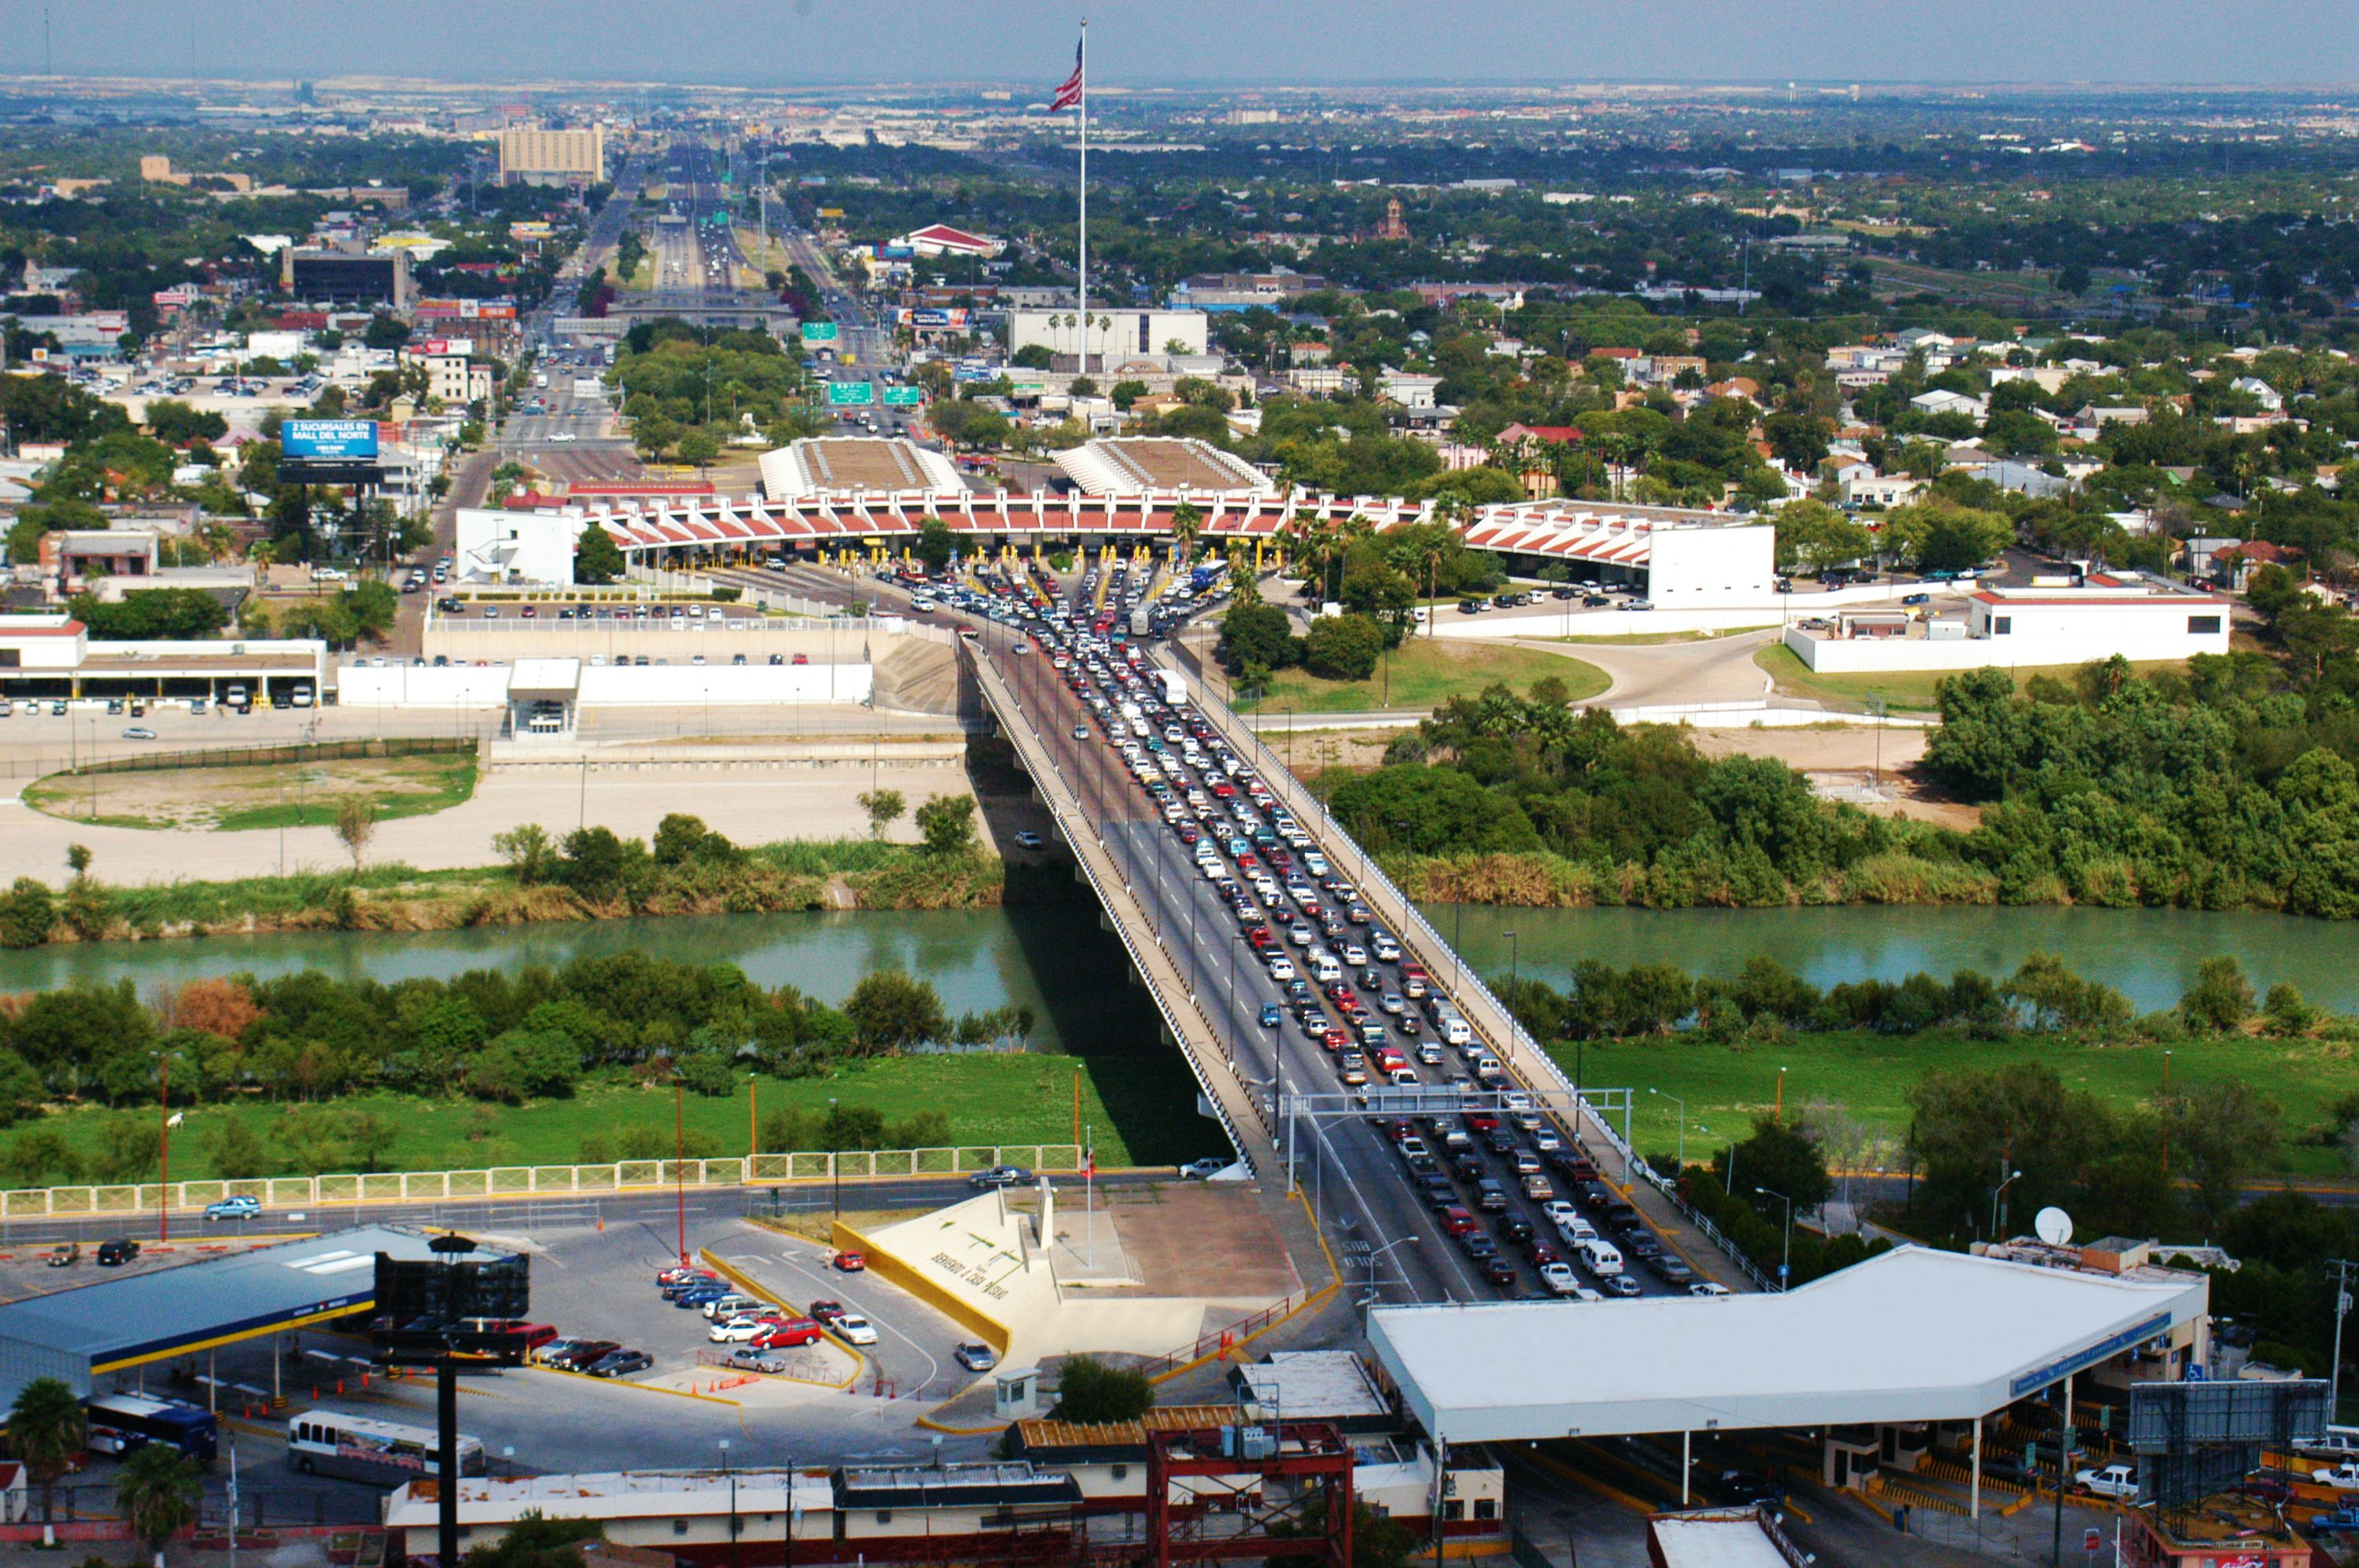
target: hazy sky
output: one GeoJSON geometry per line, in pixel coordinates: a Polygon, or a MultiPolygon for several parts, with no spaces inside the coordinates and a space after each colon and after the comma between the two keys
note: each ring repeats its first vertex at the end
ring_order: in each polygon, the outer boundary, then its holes
{"type": "Polygon", "coordinates": [[[0,0],[0,70],[40,70],[46,16],[49,59],[60,72],[266,77],[375,73],[485,79],[549,77],[795,84],[844,81],[999,80],[1051,86],[1070,59],[1077,16],[1091,16],[1093,77],[1104,83],[1312,83],[1361,81],[1571,81],[1606,79],[2312,83],[2359,82],[2359,34],[2353,0],[0,0]]]}

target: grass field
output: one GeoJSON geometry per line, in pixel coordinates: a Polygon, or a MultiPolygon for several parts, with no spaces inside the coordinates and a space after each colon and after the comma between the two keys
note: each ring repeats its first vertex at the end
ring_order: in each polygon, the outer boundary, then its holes
{"type": "MultiPolygon", "coordinates": [[[[1935,712],[1939,683],[1962,671],[1911,672],[1871,675],[1830,675],[1812,672],[1793,651],[1780,642],[1764,649],[1755,656],[1755,663],[1771,676],[1780,694],[1813,699],[1851,711],[1865,711],[1869,697],[1881,694],[1892,712],[1935,712]]],[[[2083,665],[2024,665],[2009,671],[2020,691],[2032,678],[2044,675],[2070,682],[2083,665]]],[[[2180,665],[2176,661],[2139,663],[2132,667],[2139,673],[2180,665]]]]}
{"type": "MultiPolygon", "coordinates": [[[[1887,1142],[1868,1164],[1889,1164],[1908,1125],[1907,1094],[1929,1068],[1991,1067],[2029,1060],[2055,1066],[2069,1089],[2089,1091],[2119,1108],[2134,1105],[2160,1089],[2164,1048],[2157,1045],[2082,1045],[2042,1035],[1999,1042],[1971,1041],[1953,1035],[1843,1034],[1799,1036],[1776,1046],[1744,1051],[1681,1035],[1658,1042],[1590,1044],[1581,1054],[1583,1083],[1633,1088],[1635,1144],[1642,1154],[1676,1151],[1680,1112],[1670,1097],[1684,1098],[1688,1158],[1696,1161],[1749,1132],[1754,1118],[1770,1113],[1777,1100],[1779,1071],[1785,1069],[1784,1099],[1788,1111],[1817,1098],[1840,1104],[1887,1142]]],[[[2169,1047],[2172,1089],[2235,1079],[2262,1085],[2282,1108],[2287,1143],[2280,1163],[2286,1174],[2310,1178],[2347,1173],[2336,1150],[2301,1140],[2325,1121],[2328,1104],[2351,1088],[2352,1047],[2340,1044],[2240,1038],[2223,1042],[2190,1042],[2169,1047]]],[[[1575,1068],[1575,1048],[1567,1044],[1550,1050],[1570,1075],[1575,1068]]]]}
{"type": "Polygon", "coordinates": [[[108,825],[154,829],[234,830],[332,825],[337,801],[359,794],[374,800],[379,820],[430,814],[469,799],[476,784],[476,762],[471,755],[424,754],[321,761],[295,765],[196,767],[75,776],[62,773],[38,781],[24,792],[27,804],[50,815],[108,825]]]}
{"type": "Polygon", "coordinates": [[[1473,695],[1498,682],[1521,692],[1543,677],[1553,676],[1565,684],[1575,701],[1595,697],[1608,688],[1611,678],[1593,665],[1566,656],[1523,648],[1419,636],[1408,641],[1390,655],[1388,675],[1383,660],[1375,676],[1360,683],[1327,680],[1296,668],[1273,676],[1266,697],[1256,705],[1239,704],[1243,711],[1316,713],[1426,710],[1458,696],[1473,695]]]}
{"type": "MultiPolygon", "coordinates": [[[[945,1113],[961,1145],[1072,1141],[1075,1076],[1080,1078],[1079,1120],[1089,1130],[1102,1165],[1176,1162],[1211,1152],[1209,1121],[1165,1117],[1134,1124],[1126,1140],[1115,1114],[1140,1070],[1153,1077],[1161,1063],[1147,1058],[1002,1053],[897,1057],[850,1062],[828,1077],[762,1081],[726,1098],[687,1095],[681,1108],[691,1158],[746,1154],[756,1102],[763,1119],[788,1105],[801,1113],[806,1131],[798,1148],[817,1148],[816,1128],[832,1097],[847,1107],[874,1108],[889,1125],[925,1109],[945,1113]]],[[[666,1089],[602,1080],[584,1084],[573,1098],[514,1107],[397,1095],[364,1095],[302,1108],[192,1106],[172,1141],[171,1167],[175,1178],[201,1179],[217,1174],[212,1152],[224,1122],[245,1119],[291,1175],[356,1170],[339,1131],[358,1112],[372,1115],[394,1130],[394,1142],[376,1168],[417,1171],[603,1162],[621,1157],[671,1157],[674,1124],[672,1095],[666,1089]]],[[[36,1125],[60,1131],[85,1160],[97,1152],[106,1122],[126,1113],[77,1109],[49,1116],[36,1125]]]]}

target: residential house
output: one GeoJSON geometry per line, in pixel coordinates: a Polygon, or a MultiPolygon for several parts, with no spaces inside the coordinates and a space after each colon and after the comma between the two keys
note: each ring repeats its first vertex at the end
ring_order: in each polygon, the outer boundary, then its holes
{"type": "Polygon", "coordinates": [[[1925,490],[1927,481],[1906,474],[1886,476],[1870,473],[1845,481],[1843,487],[1843,499],[1847,505],[1888,509],[1910,503],[1925,490]]]}
{"type": "Polygon", "coordinates": [[[2230,384],[2230,390],[2253,397],[2261,413],[2271,414],[2281,411],[2285,406],[2283,396],[2267,382],[2256,376],[2246,375],[2235,378],[2230,384]]]}
{"type": "Polygon", "coordinates": [[[1960,414],[1979,425],[1988,418],[1988,405],[1984,400],[1954,391],[1940,389],[1919,394],[1910,399],[1911,406],[1928,415],[1960,414]]]}

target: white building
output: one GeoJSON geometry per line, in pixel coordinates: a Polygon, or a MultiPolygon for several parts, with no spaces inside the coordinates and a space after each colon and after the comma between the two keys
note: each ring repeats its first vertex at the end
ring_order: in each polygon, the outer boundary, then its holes
{"type": "Polygon", "coordinates": [[[2134,662],[2179,661],[2200,654],[2224,654],[2230,650],[2230,602],[2225,597],[2188,589],[2164,580],[2126,573],[2092,576],[2077,586],[1975,589],[1965,596],[1963,624],[1955,620],[1912,622],[1899,634],[1854,634],[1841,622],[1831,631],[1789,626],[1784,641],[1812,670],[1826,673],[1874,673],[2082,665],[2119,655],[2134,662]]]}
{"type": "Polygon", "coordinates": [[[1562,565],[1608,584],[1637,586],[1658,610],[1777,605],[1774,523],[1746,515],[1570,501],[1489,508],[1466,530],[1466,544],[1506,557],[1511,571],[1524,576],[1548,565],[1562,565]]]}
{"type": "Polygon", "coordinates": [[[1077,309],[1015,309],[1009,313],[1011,353],[1037,345],[1061,358],[1086,354],[1085,369],[1109,369],[1124,361],[1175,355],[1202,355],[1209,351],[1209,314],[1201,310],[1117,308],[1093,304],[1087,333],[1082,330],[1077,309]]]}
{"type": "Polygon", "coordinates": [[[968,487],[947,455],[903,438],[805,438],[762,454],[757,462],[763,492],[770,500],[790,500],[824,493],[869,492],[962,493],[968,487]]]}
{"type": "Polygon", "coordinates": [[[1957,414],[1964,415],[1978,424],[1988,418],[1988,406],[1985,401],[1963,394],[1947,390],[1936,390],[1918,395],[1910,399],[1911,406],[1929,415],[1957,414]]]}

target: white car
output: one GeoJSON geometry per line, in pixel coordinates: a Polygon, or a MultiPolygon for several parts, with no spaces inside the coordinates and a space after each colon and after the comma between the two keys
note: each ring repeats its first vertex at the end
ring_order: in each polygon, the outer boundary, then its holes
{"type": "Polygon", "coordinates": [[[2322,1467],[2313,1470],[2311,1478],[2316,1482],[2341,1491],[2359,1489],[2359,1462],[2347,1461],[2331,1467],[2322,1467]]]}
{"type": "Polygon", "coordinates": [[[772,1325],[774,1319],[747,1316],[738,1316],[715,1325],[709,1333],[709,1339],[714,1343],[741,1343],[750,1341],[772,1325]]]}
{"type": "MultiPolygon", "coordinates": [[[[2136,1500],[2138,1489],[2133,1465],[2125,1463],[2115,1463],[2095,1469],[2075,1471],[2074,1481],[2082,1489],[2093,1495],[2116,1499],[2136,1500]]],[[[2318,1475],[2321,1480],[2328,1473],[2321,1470],[2318,1475]]]]}
{"type": "Polygon", "coordinates": [[[1550,1199],[1540,1206],[1543,1213],[1551,1224],[1561,1229],[1580,1217],[1573,1205],[1564,1199],[1550,1199]]]}
{"type": "Polygon", "coordinates": [[[562,431],[554,434],[549,438],[552,443],[571,443],[575,442],[580,438],[575,432],[568,431],[562,431]]]}
{"type": "Polygon", "coordinates": [[[1712,1281],[1701,1281],[1690,1285],[1687,1292],[1691,1296],[1703,1298],[1728,1297],[1732,1294],[1727,1288],[1712,1281]]]}
{"type": "Polygon", "coordinates": [[[870,1346],[878,1344],[878,1334],[874,1325],[864,1316],[854,1314],[848,1314],[836,1319],[828,1326],[838,1338],[850,1345],[857,1346],[870,1346]]]}

